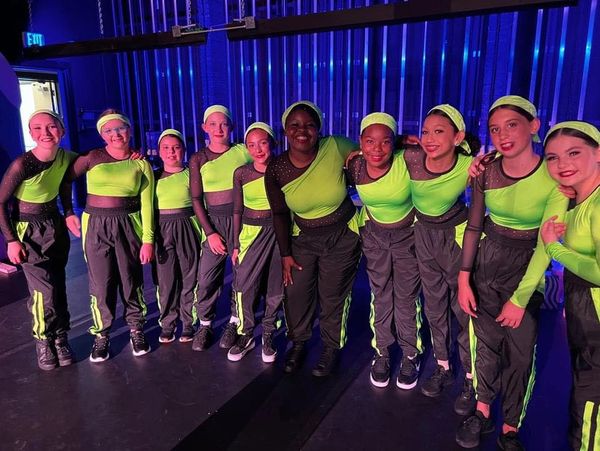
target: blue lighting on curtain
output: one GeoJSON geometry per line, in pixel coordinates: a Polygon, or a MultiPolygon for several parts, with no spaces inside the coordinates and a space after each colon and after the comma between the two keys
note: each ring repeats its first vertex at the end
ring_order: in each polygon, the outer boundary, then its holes
{"type": "MultiPolygon", "coordinates": [[[[373,27],[233,42],[228,41],[225,32],[210,33],[206,44],[177,49],[140,51],[117,55],[117,69],[120,73],[118,89],[122,99],[121,107],[131,115],[139,130],[160,131],[168,124],[181,129],[189,140],[190,153],[204,144],[200,123],[202,111],[211,103],[228,104],[235,119],[233,136],[241,137],[249,119],[270,121],[281,138],[280,114],[288,104],[301,98],[311,99],[321,107],[326,117],[324,133],[341,134],[356,139],[361,116],[377,109],[396,114],[400,130],[417,133],[425,110],[437,103],[452,103],[463,112],[468,130],[480,134],[484,143],[487,138],[486,120],[488,107],[495,98],[508,92],[529,96],[537,105],[544,128],[553,121],[579,118],[600,125],[600,95],[591,75],[600,72],[597,45],[599,37],[597,0],[580,0],[578,6],[565,9],[526,9],[514,12],[373,27]]],[[[163,31],[187,17],[183,0],[129,0],[111,3],[115,36],[163,31]]],[[[258,19],[303,15],[393,2],[385,0],[246,0],[248,11],[258,19]]],[[[192,0],[195,22],[208,26],[231,22],[241,14],[240,2],[233,0],[214,1],[192,0]]]]}
{"type": "Polygon", "coordinates": [[[398,125],[403,124],[404,114],[403,106],[404,104],[405,82],[406,76],[406,51],[407,25],[403,23],[402,28],[402,33],[401,37],[402,43],[401,57],[400,76],[400,90],[398,102],[398,125]]]}
{"type": "Polygon", "coordinates": [[[590,10],[588,28],[587,36],[586,40],[584,61],[582,75],[582,80],[579,99],[577,117],[579,120],[583,119],[583,114],[587,90],[589,69],[590,65],[590,59],[592,48],[594,29],[596,12],[597,0],[592,0],[590,10]]]}
{"type": "Polygon", "coordinates": [[[536,20],[536,27],[534,48],[531,79],[529,91],[529,98],[532,99],[534,98],[538,69],[539,58],[541,37],[542,24],[544,15],[544,11],[541,9],[537,11],[536,20]]]}
{"type": "Polygon", "coordinates": [[[439,104],[443,103],[444,96],[444,92],[445,68],[446,57],[447,35],[447,31],[448,27],[447,20],[443,20],[441,48],[440,67],[440,76],[438,90],[439,94],[436,103],[439,104]]]}
{"type": "Polygon", "coordinates": [[[471,17],[467,17],[465,24],[465,34],[463,52],[462,60],[461,83],[459,109],[461,112],[464,111],[465,106],[465,102],[466,88],[468,76],[468,64],[469,48],[471,28],[471,17]]]}
{"type": "Polygon", "coordinates": [[[568,7],[563,9],[560,42],[560,47],[556,72],[556,78],[554,92],[554,100],[552,106],[552,111],[550,123],[552,125],[558,122],[557,117],[558,106],[559,102],[563,68],[565,49],[565,45],[568,23],[569,9],[568,7]]]}
{"type": "Polygon", "coordinates": [[[381,72],[381,83],[380,106],[380,110],[386,112],[386,84],[387,62],[388,36],[388,26],[383,26],[382,49],[381,72]]]}
{"type": "Polygon", "coordinates": [[[518,13],[512,13],[513,18],[512,23],[512,31],[510,48],[509,59],[509,64],[507,76],[507,82],[506,95],[511,94],[512,90],[512,79],[514,63],[515,51],[517,33],[518,19],[518,13]]]}

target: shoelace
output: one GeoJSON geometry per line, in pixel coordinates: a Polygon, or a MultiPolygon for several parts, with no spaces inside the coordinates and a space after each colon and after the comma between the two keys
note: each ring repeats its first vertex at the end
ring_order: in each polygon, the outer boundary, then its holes
{"type": "Polygon", "coordinates": [[[131,334],[131,338],[134,345],[135,346],[141,347],[145,347],[146,345],[146,340],[144,334],[140,332],[135,332],[131,334]]]}
{"type": "Polygon", "coordinates": [[[376,370],[386,370],[389,365],[389,358],[385,356],[379,356],[374,359],[373,366],[376,370]]]}
{"type": "Polygon", "coordinates": [[[228,336],[237,334],[237,325],[234,323],[228,323],[225,329],[224,334],[224,335],[228,336]]]}
{"type": "Polygon", "coordinates": [[[93,350],[97,351],[102,350],[106,348],[108,344],[108,339],[103,337],[103,338],[96,339],[93,345],[93,350]]]}
{"type": "Polygon", "coordinates": [[[49,345],[47,343],[47,345],[43,347],[43,350],[42,357],[44,360],[53,359],[54,357],[49,345]]]}
{"type": "Polygon", "coordinates": [[[57,354],[63,355],[67,355],[71,354],[71,351],[69,347],[68,343],[60,341],[55,341],[55,346],[57,354]]]}
{"type": "Polygon", "coordinates": [[[210,332],[210,328],[205,326],[201,326],[199,330],[197,336],[198,334],[199,338],[204,339],[207,337],[210,332]]]}
{"type": "Polygon", "coordinates": [[[407,358],[404,358],[401,365],[400,373],[404,375],[410,375],[416,370],[416,366],[415,362],[407,358]]]}

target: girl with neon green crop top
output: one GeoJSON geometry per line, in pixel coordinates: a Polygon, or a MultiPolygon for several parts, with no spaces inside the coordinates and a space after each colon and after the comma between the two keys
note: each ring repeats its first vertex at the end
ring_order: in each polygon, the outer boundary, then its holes
{"type": "Polygon", "coordinates": [[[8,244],[8,257],[12,263],[22,265],[30,294],[27,306],[33,317],[33,336],[35,340],[38,365],[41,370],[49,370],[74,363],[73,355],[67,340],[67,333],[70,327],[65,284],[65,269],[69,252],[70,242],[64,219],[58,209],[56,200],[59,195],[63,204],[70,200],[71,192],[67,187],[61,187],[61,181],[75,155],[59,146],[65,131],[63,121],[55,112],[48,110],[37,110],[29,117],[29,129],[36,146],[13,161],[2,178],[0,186],[0,229],[8,244]],[[9,212],[8,204],[12,204],[12,212],[9,212]]]}
{"type": "MultiPolygon", "coordinates": [[[[108,109],[99,117],[96,127],[106,146],[99,148],[78,157],[72,165],[67,176],[69,182],[86,173],[88,191],[85,211],[82,216],[82,242],[87,263],[93,324],[89,332],[96,337],[89,360],[98,363],[109,359],[109,332],[114,319],[117,294],[120,288],[125,308],[125,320],[129,326],[132,351],[134,356],[141,356],[148,353],[150,349],[143,331],[146,312],[146,306],[143,296],[143,278],[142,265],[152,261],[154,253],[154,176],[148,161],[131,159],[132,151],[130,147],[131,121],[117,110],[108,109]]],[[[72,232],[77,234],[79,222],[69,205],[67,222],[72,232]]]]}
{"type": "Polygon", "coordinates": [[[473,181],[471,202],[467,227],[464,235],[458,284],[458,297],[461,308],[471,317],[472,335],[472,355],[475,371],[474,385],[477,395],[476,412],[462,423],[455,438],[462,447],[474,447],[479,443],[480,434],[489,432],[493,425],[490,415],[490,406],[496,397],[502,393],[503,426],[499,441],[501,447],[513,446],[518,449],[521,445],[518,434],[535,381],[535,345],[537,334],[537,317],[543,297],[535,291],[550,261],[538,237],[541,224],[552,215],[563,215],[568,201],[558,190],[556,182],[549,175],[546,164],[533,150],[533,141],[539,141],[537,134],[540,124],[535,106],[525,98],[510,95],[499,98],[491,106],[488,118],[488,126],[492,141],[498,153],[483,161],[487,164],[484,172],[473,181]],[[480,240],[483,231],[486,236],[480,240]]]}
{"type": "Polygon", "coordinates": [[[557,124],[550,129],[545,140],[545,157],[550,175],[561,185],[574,188],[576,196],[571,202],[563,222],[557,222],[555,216],[542,225],[541,233],[548,255],[564,266],[565,311],[568,341],[571,352],[571,365],[573,373],[573,382],[571,396],[569,437],[572,448],[576,450],[592,449],[600,443],[600,432],[597,411],[600,399],[600,132],[591,124],[579,121],[570,121],[557,124]]]}

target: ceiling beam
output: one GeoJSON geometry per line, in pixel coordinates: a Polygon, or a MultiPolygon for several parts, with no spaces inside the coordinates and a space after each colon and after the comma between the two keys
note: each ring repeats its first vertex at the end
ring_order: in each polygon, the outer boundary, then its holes
{"type": "Polygon", "coordinates": [[[23,57],[26,59],[44,59],[87,55],[110,52],[122,52],[140,50],[165,48],[183,46],[197,44],[204,44],[207,39],[206,33],[187,34],[175,38],[170,30],[169,32],[149,33],[139,35],[118,37],[76,42],[29,47],[23,49],[23,57]]]}
{"type": "Polygon", "coordinates": [[[268,19],[255,19],[256,28],[252,29],[234,29],[227,31],[229,40],[239,40],[286,35],[292,35],[380,25],[449,18],[459,16],[495,13],[526,8],[537,8],[575,5],[577,0],[489,0],[485,1],[477,0],[415,0],[411,1],[334,11],[268,19]]]}

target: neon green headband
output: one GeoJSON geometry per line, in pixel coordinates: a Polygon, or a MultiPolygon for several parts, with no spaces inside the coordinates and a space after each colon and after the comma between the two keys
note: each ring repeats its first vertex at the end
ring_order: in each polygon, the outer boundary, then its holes
{"type": "MultiPolygon", "coordinates": [[[[528,100],[520,96],[512,95],[509,95],[498,98],[491,106],[489,112],[496,108],[500,106],[509,105],[515,106],[520,108],[528,113],[535,118],[537,118],[537,110],[535,106],[528,100]]],[[[532,140],[535,142],[541,142],[538,134],[537,133],[533,135],[532,140]]]]}
{"type": "Polygon", "coordinates": [[[28,122],[28,126],[29,125],[34,116],[38,115],[39,114],[46,114],[51,116],[54,118],[59,122],[63,129],[65,129],[65,126],[63,121],[61,117],[55,112],[51,110],[47,109],[39,109],[35,111],[29,116],[28,122]]]}
{"type": "MultiPolygon", "coordinates": [[[[427,114],[428,115],[435,111],[440,111],[447,115],[450,120],[456,128],[460,131],[465,132],[466,128],[463,116],[456,108],[449,104],[442,104],[432,107],[427,114]]],[[[464,138],[458,145],[460,147],[464,149],[469,155],[472,154],[472,150],[469,144],[464,138]]]]}
{"type": "Polygon", "coordinates": [[[319,119],[319,123],[318,130],[320,132],[322,128],[323,116],[322,112],[318,106],[311,102],[306,100],[301,100],[290,105],[284,112],[282,116],[282,124],[285,129],[286,122],[287,118],[293,109],[301,105],[305,105],[316,113],[319,119]]]}
{"type": "Polygon", "coordinates": [[[158,145],[160,148],[160,143],[163,138],[167,136],[174,136],[180,140],[183,145],[185,145],[185,141],[183,135],[178,130],[172,129],[165,129],[160,135],[158,139],[158,145]]]}
{"type": "Polygon", "coordinates": [[[99,134],[102,134],[101,130],[104,125],[108,122],[112,120],[119,120],[131,127],[131,123],[129,119],[125,116],[121,114],[116,113],[112,113],[101,117],[97,122],[97,130],[99,134]]]}
{"type": "Polygon", "coordinates": [[[232,121],[232,117],[229,109],[226,107],[222,105],[214,104],[216,105],[209,106],[204,112],[203,119],[203,123],[205,123],[207,119],[211,114],[216,113],[221,113],[225,115],[229,120],[231,123],[232,121]]]}
{"type": "Polygon", "coordinates": [[[376,112],[369,114],[362,119],[360,126],[360,134],[362,135],[363,131],[368,127],[372,125],[377,124],[383,125],[391,129],[392,133],[395,135],[397,132],[397,123],[395,119],[390,115],[386,113],[382,112],[376,112]]]}
{"type": "Polygon", "coordinates": [[[576,130],[588,136],[600,145],[600,131],[594,126],[586,122],[580,121],[564,121],[566,122],[561,122],[553,126],[548,132],[544,140],[544,147],[547,143],[548,137],[553,133],[558,130],[563,129],[571,129],[576,130]]]}
{"type": "Polygon", "coordinates": [[[267,124],[263,122],[255,122],[250,125],[247,128],[244,135],[244,142],[245,142],[248,135],[253,129],[260,129],[266,132],[271,138],[275,139],[274,131],[273,131],[272,127],[267,124]]]}

